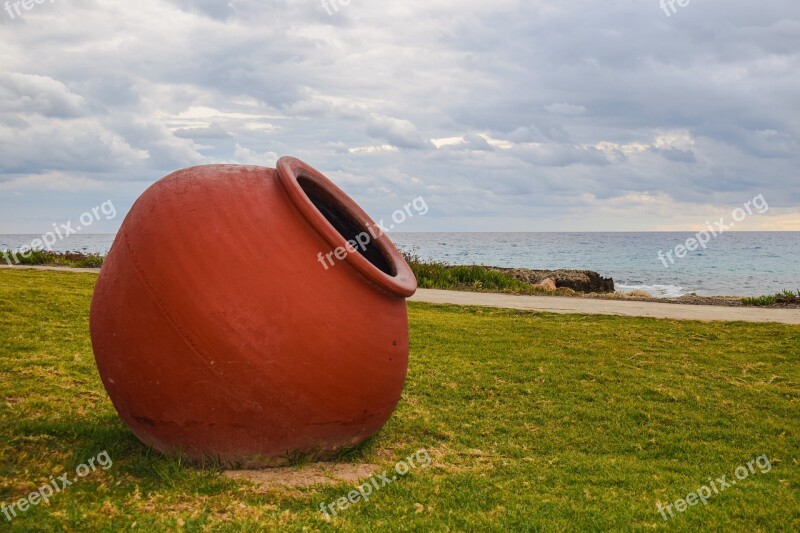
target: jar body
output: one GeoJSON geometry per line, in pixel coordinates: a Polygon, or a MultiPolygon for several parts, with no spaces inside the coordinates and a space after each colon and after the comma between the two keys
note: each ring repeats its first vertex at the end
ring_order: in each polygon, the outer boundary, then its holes
{"type": "Polygon", "coordinates": [[[93,347],[101,378],[121,418],[143,443],[165,452],[246,467],[276,466],[300,455],[322,458],[358,444],[384,426],[400,398],[408,364],[408,329],[405,299],[368,281],[347,260],[325,265],[318,259],[332,248],[291,200],[273,168],[214,165],[181,170],[157,182],[142,195],[124,221],[98,279],[90,316],[93,347]]]}

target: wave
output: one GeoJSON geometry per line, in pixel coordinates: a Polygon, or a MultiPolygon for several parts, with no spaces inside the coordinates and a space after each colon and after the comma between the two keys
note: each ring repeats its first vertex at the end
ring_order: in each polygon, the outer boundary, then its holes
{"type": "Polygon", "coordinates": [[[638,290],[646,291],[646,292],[655,297],[679,297],[689,293],[683,287],[675,285],[661,285],[657,284],[653,285],[634,285],[616,284],[615,287],[616,291],[622,293],[629,293],[638,290]]]}

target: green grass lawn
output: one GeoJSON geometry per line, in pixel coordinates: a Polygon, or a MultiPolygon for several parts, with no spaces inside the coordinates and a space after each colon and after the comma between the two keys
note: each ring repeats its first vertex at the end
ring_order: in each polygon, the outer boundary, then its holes
{"type": "Polygon", "coordinates": [[[423,447],[431,454],[432,466],[416,469],[326,522],[318,506],[347,495],[350,485],[260,492],[255,486],[225,479],[214,466],[201,469],[147,450],[119,421],[95,370],[88,332],[88,312],[95,274],[0,270],[0,503],[9,504],[106,450],[114,466],[96,471],[10,522],[0,513],[0,531],[169,530],[409,530],[639,530],[662,528],[688,531],[713,530],[798,531],[800,523],[800,328],[792,326],[685,322],[600,316],[560,315],[415,304],[410,305],[411,349],[409,377],[402,401],[383,431],[348,456],[356,462],[376,463],[386,468],[423,447]],[[736,468],[761,455],[767,455],[772,470],[756,473],[665,522],[655,506],[675,501],[724,474],[730,482],[736,468]]]}

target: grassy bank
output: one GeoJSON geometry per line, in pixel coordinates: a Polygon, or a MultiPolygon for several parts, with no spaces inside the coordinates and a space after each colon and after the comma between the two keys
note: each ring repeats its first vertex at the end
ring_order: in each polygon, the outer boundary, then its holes
{"type": "Polygon", "coordinates": [[[422,447],[428,449],[434,464],[415,471],[327,522],[317,507],[347,494],[349,485],[265,491],[223,478],[214,467],[200,469],[162,457],[141,445],[119,421],[95,371],[88,334],[88,310],[95,274],[0,270],[0,501],[9,504],[105,450],[114,461],[111,469],[100,469],[8,523],[0,514],[0,530],[221,530],[225,531],[366,529],[460,531],[613,529],[740,530],[771,531],[800,529],[800,328],[777,325],[703,323],[577,315],[556,315],[411,304],[411,364],[403,400],[384,430],[352,454],[354,460],[388,467],[422,447]],[[665,522],[655,506],[683,497],[721,475],[733,478],[735,469],[766,453],[772,470],[759,472],[665,522]]]}

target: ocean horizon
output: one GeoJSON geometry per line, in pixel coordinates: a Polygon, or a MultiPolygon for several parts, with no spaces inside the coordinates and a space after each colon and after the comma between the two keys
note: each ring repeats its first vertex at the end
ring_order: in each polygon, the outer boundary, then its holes
{"type": "MultiPolygon", "coordinates": [[[[691,252],[674,253],[696,236],[696,232],[544,232],[471,233],[439,232],[390,233],[390,238],[402,250],[413,254],[424,260],[463,265],[469,264],[551,270],[560,269],[593,270],[605,277],[613,278],[618,292],[644,290],[657,297],[674,297],[693,293],[703,296],[756,296],[788,290],[800,291],[800,232],[727,232],[711,238],[691,252]]],[[[116,234],[76,234],[52,246],[54,251],[76,251],[105,255],[111,247],[116,234]]],[[[25,234],[1,234],[0,249],[16,250],[41,236],[25,234]]]]}

